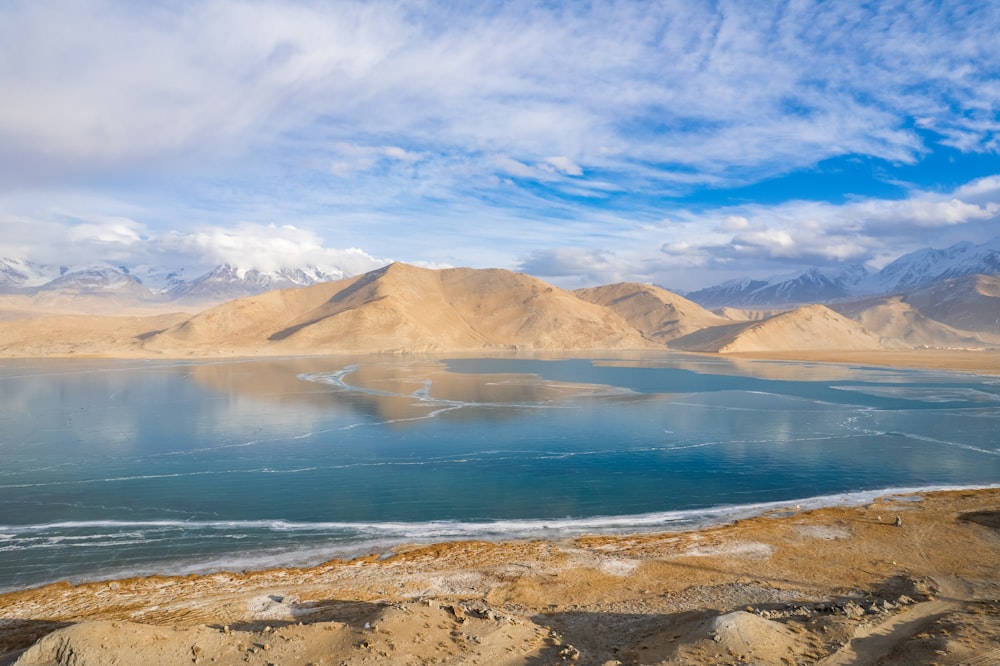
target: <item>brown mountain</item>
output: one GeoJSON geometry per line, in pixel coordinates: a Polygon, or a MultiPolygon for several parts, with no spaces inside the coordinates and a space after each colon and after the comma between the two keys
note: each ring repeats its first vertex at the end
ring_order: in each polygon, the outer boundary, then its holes
{"type": "Polygon", "coordinates": [[[829,350],[863,350],[878,349],[885,346],[883,340],[860,324],[821,305],[811,305],[777,315],[762,321],[731,324],[705,329],[672,341],[669,346],[674,349],[723,353],[738,352],[829,350]]]}
{"type": "Polygon", "coordinates": [[[0,356],[52,356],[81,355],[148,356],[142,347],[145,339],[186,319],[190,315],[184,314],[164,314],[166,315],[117,317],[90,315],[52,315],[27,317],[0,322],[0,356]]]}
{"type": "Polygon", "coordinates": [[[1000,335],[1000,275],[975,275],[967,277],[951,279],[931,284],[907,293],[904,300],[924,315],[959,330],[996,335],[1000,335]]]}
{"type": "Polygon", "coordinates": [[[695,303],[657,287],[628,283],[568,292],[526,275],[498,269],[427,270],[403,264],[394,264],[361,276],[302,288],[281,290],[235,300],[194,315],[175,314],[151,317],[41,316],[12,302],[6,317],[0,301],[0,356],[35,356],[80,354],[126,356],[294,355],[391,351],[428,352],[521,349],[555,350],[670,349],[706,352],[850,351],[907,347],[978,348],[1000,344],[1000,278],[983,276],[946,282],[897,298],[836,306],[855,321],[823,306],[810,306],[760,319],[736,321],[709,312],[695,303]],[[964,329],[948,322],[962,322],[980,329],[964,329]]]}
{"type": "Polygon", "coordinates": [[[254,353],[300,353],[509,349],[582,349],[647,348],[653,346],[616,314],[530,276],[499,269],[464,269],[430,270],[397,263],[352,279],[238,299],[206,311],[146,341],[145,348],[166,353],[209,350],[254,353]]]}
{"type": "Polygon", "coordinates": [[[664,343],[705,328],[731,323],[728,319],[708,311],[694,302],[656,286],[633,283],[620,283],[611,285],[575,290],[575,294],[585,301],[610,308],[620,315],[644,336],[659,343],[664,343]]]}
{"type": "MultiPolygon", "coordinates": [[[[994,347],[1000,342],[1000,333],[992,333],[965,331],[953,327],[927,316],[902,296],[887,297],[834,306],[837,311],[858,322],[868,330],[884,338],[896,340],[911,346],[946,349],[978,349],[994,347]]],[[[934,311],[933,305],[929,310],[934,311]]]]}

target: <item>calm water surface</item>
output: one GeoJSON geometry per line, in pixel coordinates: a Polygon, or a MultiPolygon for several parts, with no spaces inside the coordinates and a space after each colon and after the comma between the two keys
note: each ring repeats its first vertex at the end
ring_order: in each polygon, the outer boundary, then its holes
{"type": "Polygon", "coordinates": [[[0,361],[0,591],[56,580],[305,564],[389,548],[392,544],[462,538],[499,538],[676,528],[722,520],[789,503],[861,502],[886,490],[1000,484],[1000,379],[950,373],[796,363],[756,362],[649,353],[589,358],[438,358],[405,356],[181,363],[124,361],[36,360],[0,361]]]}

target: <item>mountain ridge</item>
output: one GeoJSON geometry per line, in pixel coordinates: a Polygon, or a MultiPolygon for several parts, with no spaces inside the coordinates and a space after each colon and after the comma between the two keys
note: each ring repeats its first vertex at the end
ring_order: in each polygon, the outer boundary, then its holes
{"type": "MultiPolygon", "coordinates": [[[[569,292],[522,273],[501,269],[458,268],[434,270],[395,263],[358,276],[301,287],[274,290],[221,303],[192,314],[166,313],[144,320],[140,318],[28,316],[19,311],[5,318],[0,296],[0,356],[89,354],[153,357],[290,355],[381,352],[410,353],[461,351],[651,349],[722,353],[852,350],[947,349],[1000,349],[1000,276],[972,276],[935,283],[893,298],[874,297],[827,306],[816,304],[770,312],[760,310],[747,317],[734,310],[730,316],[710,312],[689,299],[651,284],[621,283],[569,292]]],[[[137,282],[113,274],[108,278],[134,287],[137,282]]]]}
{"type": "Polygon", "coordinates": [[[479,349],[582,349],[647,348],[652,346],[614,312],[581,300],[569,293],[527,275],[499,269],[445,269],[437,271],[396,263],[354,278],[240,299],[211,308],[174,327],[150,337],[143,345],[147,350],[170,351],[188,347],[267,350],[275,353],[404,351],[415,352],[479,349]]]}
{"type": "Polygon", "coordinates": [[[184,270],[166,270],[146,265],[132,266],[111,262],[105,262],[73,267],[45,265],[23,260],[6,257],[0,259],[0,294],[51,297],[55,294],[65,297],[76,296],[119,298],[129,297],[137,304],[154,304],[209,305],[244,296],[254,295],[275,289],[307,286],[348,277],[348,272],[338,267],[322,267],[311,264],[300,266],[283,266],[270,270],[225,263],[186,279],[184,270]]]}
{"type": "Polygon", "coordinates": [[[945,280],[972,276],[977,274],[992,275],[1000,273],[1000,237],[981,244],[962,242],[943,249],[923,248],[904,255],[891,262],[878,271],[872,272],[860,264],[832,270],[810,269],[792,274],[765,279],[735,279],[687,293],[687,297],[707,308],[740,307],[768,308],[820,303],[830,303],[872,296],[889,296],[913,290],[945,280]]]}

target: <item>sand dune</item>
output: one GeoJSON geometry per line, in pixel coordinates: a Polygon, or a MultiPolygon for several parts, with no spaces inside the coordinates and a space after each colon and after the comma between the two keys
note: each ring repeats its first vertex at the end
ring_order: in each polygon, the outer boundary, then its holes
{"type": "Polygon", "coordinates": [[[610,308],[616,312],[647,338],[662,343],[708,327],[730,323],[726,318],[708,311],[697,304],[678,295],[656,286],[633,283],[620,283],[611,285],[575,290],[575,294],[583,300],[610,308]]]}

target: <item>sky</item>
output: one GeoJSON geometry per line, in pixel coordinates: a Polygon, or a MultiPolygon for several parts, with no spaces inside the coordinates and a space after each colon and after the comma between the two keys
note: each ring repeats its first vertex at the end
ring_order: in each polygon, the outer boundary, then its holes
{"type": "Polygon", "coordinates": [[[395,260],[431,267],[497,267],[523,271],[567,288],[636,280],[683,292],[738,277],[765,277],[814,267],[833,271],[862,263],[874,269],[911,250],[1000,237],[1000,3],[900,1],[674,1],[394,2],[2,0],[0,4],[0,256],[71,266],[103,261],[200,269],[224,262],[267,270],[283,265],[320,264],[358,273],[395,260]]]}

